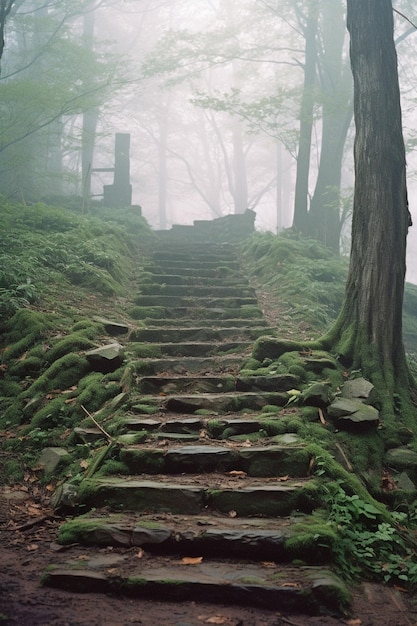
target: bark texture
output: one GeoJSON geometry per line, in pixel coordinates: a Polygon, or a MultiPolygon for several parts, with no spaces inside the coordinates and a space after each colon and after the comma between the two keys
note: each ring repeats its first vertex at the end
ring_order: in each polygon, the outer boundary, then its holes
{"type": "Polygon", "coordinates": [[[355,165],[355,186],[352,231],[352,243],[350,267],[342,310],[335,326],[329,334],[333,344],[337,342],[348,361],[368,374],[377,362],[387,387],[391,388],[399,381],[410,383],[402,337],[402,310],[405,275],[406,238],[410,221],[407,198],[405,149],[403,140],[396,51],[393,36],[393,13],[391,0],[347,0],[347,24],[351,39],[350,46],[351,63],[354,81],[354,108],[356,131],[354,151],[355,165]]]}

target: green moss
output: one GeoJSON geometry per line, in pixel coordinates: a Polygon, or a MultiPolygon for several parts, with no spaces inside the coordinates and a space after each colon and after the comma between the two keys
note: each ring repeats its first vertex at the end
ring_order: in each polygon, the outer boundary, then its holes
{"type": "Polygon", "coordinates": [[[18,358],[44,336],[51,327],[51,318],[44,314],[26,308],[18,310],[6,324],[2,340],[3,345],[7,346],[3,352],[3,362],[8,363],[13,359],[18,358]]]}
{"type": "Polygon", "coordinates": [[[90,367],[85,357],[72,353],[62,357],[53,363],[29,388],[24,394],[24,397],[32,397],[40,393],[44,394],[52,390],[65,390],[77,384],[82,377],[89,371],[90,367]]]}
{"type": "Polygon", "coordinates": [[[32,356],[29,356],[25,359],[19,360],[9,367],[9,373],[11,376],[18,377],[22,379],[28,377],[32,378],[38,376],[44,366],[44,360],[40,358],[32,356]]]}
{"type": "Polygon", "coordinates": [[[275,405],[264,405],[261,410],[261,413],[268,414],[279,414],[281,411],[282,409],[283,408],[275,405]]]}
{"type": "Polygon", "coordinates": [[[113,459],[107,459],[96,473],[96,477],[102,476],[102,477],[110,475],[129,475],[129,469],[123,462],[113,459]]]}
{"type": "Polygon", "coordinates": [[[22,431],[25,433],[29,432],[35,428],[39,428],[43,430],[47,430],[57,426],[62,426],[63,428],[69,425],[68,419],[71,409],[65,402],[65,397],[58,397],[51,400],[47,401],[45,405],[34,413],[29,425],[22,431]]]}
{"type": "Polygon", "coordinates": [[[130,351],[132,352],[134,356],[144,358],[160,358],[162,355],[161,350],[159,346],[150,344],[142,343],[138,343],[133,342],[129,346],[130,351]]]}
{"type": "Polygon", "coordinates": [[[57,342],[51,349],[47,351],[46,356],[47,360],[51,363],[72,352],[77,352],[94,348],[96,344],[85,336],[82,332],[75,332],[57,342]]]}

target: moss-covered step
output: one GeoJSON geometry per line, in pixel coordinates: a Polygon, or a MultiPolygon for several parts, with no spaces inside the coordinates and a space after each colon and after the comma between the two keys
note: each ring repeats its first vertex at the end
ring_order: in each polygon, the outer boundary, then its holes
{"type": "Polygon", "coordinates": [[[235,564],[203,559],[191,566],[180,559],[166,557],[137,559],[136,554],[118,555],[112,554],[106,558],[102,555],[93,556],[89,561],[73,561],[47,571],[43,578],[43,585],[73,591],[112,593],[135,597],[179,602],[188,601],[227,603],[273,609],[283,611],[299,611],[301,606],[304,613],[314,615],[344,615],[349,607],[351,599],[345,584],[330,570],[310,567],[296,568],[289,566],[272,566],[242,562],[235,564]]]}
{"type": "Polygon", "coordinates": [[[176,268],[181,266],[190,267],[208,267],[212,266],[216,267],[220,266],[240,268],[240,264],[233,255],[223,256],[216,252],[199,250],[197,255],[195,250],[185,250],[182,252],[177,249],[175,250],[156,250],[153,256],[153,259],[156,265],[164,265],[170,268],[176,268]]]}
{"type": "Polygon", "coordinates": [[[202,475],[188,474],[176,478],[162,475],[136,478],[126,476],[85,479],[76,490],[76,500],[79,507],[90,509],[94,507],[109,507],[112,511],[124,510],[128,511],[162,513],[176,513],[186,515],[197,515],[206,510],[213,510],[228,514],[233,511],[240,516],[287,516],[294,511],[311,512],[320,502],[317,486],[313,480],[291,480],[281,481],[275,478],[256,478],[228,476],[217,474],[202,475]]]}
{"type": "Polygon", "coordinates": [[[192,297],[231,297],[235,296],[240,297],[255,297],[255,291],[252,287],[213,285],[171,285],[147,283],[139,285],[140,293],[144,295],[164,295],[192,297]]]}
{"type": "Polygon", "coordinates": [[[242,356],[215,356],[211,357],[191,357],[177,358],[141,359],[135,362],[135,371],[138,376],[150,376],[164,373],[182,375],[189,373],[191,375],[206,373],[214,374],[218,372],[237,374],[242,364],[242,356]]]}
{"type": "Polygon", "coordinates": [[[283,407],[289,400],[289,394],[284,392],[280,393],[268,392],[226,392],[218,394],[210,393],[185,395],[177,394],[173,394],[169,396],[154,395],[132,396],[131,401],[130,410],[134,413],[138,414],[149,413],[148,409],[153,408],[159,410],[163,410],[175,413],[193,414],[199,411],[208,411],[215,414],[247,410],[258,410],[267,405],[283,407]]]}
{"type": "Polygon", "coordinates": [[[182,357],[204,357],[230,353],[240,353],[251,349],[253,342],[243,341],[206,342],[157,343],[133,342],[129,346],[129,350],[136,356],[140,358],[156,358],[161,356],[182,357]]]}
{"type": "Polygon", "coordinates": [[[130,337],[132,341],[141,342],[160,342],[158,343],[171,342],[177,343],[182,342],[191,342],[195,341],[202,342],[220,342],[226,340],[254,340],[263,335],[274,335],[275,330],[269,327],[235,327],[223,328],[197,327],[190,328],[141,328],[133,330],[130,337]]]}
{"type": "Polygon", "coordinates": [[[141,446],[131,446],[122,448],[119,453],[120,459],[128,469],[130,474],[154,473],[173,474],[204,472],[240,472],[244,475],[260,477],[305,477],[309,472],[309,465],[311,457],[304,445],[283,446],[273,445],[246,447],[242,444],[233,447],[223,446],[207,441],[204,445],[182,445],[172,446],[165,450],[160,448],[145,448],[141,446]]]}
{"type": "Polygon", "coordinates": [[[111,514],[100,518],[96,511],[67,521],[59,527],[57,542],[63,545],[80,544],[86,546],[108,546],[141,547],[156,554],[196,554],[212,557],[233,558],[237,557],[262,561],[288,562],[294,559],[300,559],[307,564],[320,564],[332,561],[332,547],[336,539],[336,532],[322,516],[316,514],[313,519],[302,515],[280,518],[249,518],[205,515],[197,516],[169,515],[111,514]]]}
{"type": "Polygon", "coordinates": [[[133,319],[142,320],[149,320],[158,319],[164,321],[173,320],[177,320],[181,318],[188,319],[196,319],[219,320],[235,318],[251,320],[259,320],[261,326],[263,325],[262,316],[262,312],[257,304],[246,305],[231,308],[227,307],[204,307],[201,302],[199,306],[194,306],[190,301],[187,306],[142,306],[136,305],[130,309],[130,314],[133,319]]]}
{"type": "Polygon", "coordinates": [[[145,322],[148,328],[149,327],[179,328],[177,327],[186,328],[195,327],[198,323],[198,327],[206,327],[221,326],[221,328],[250,328],[255,327],[260,329],[269,327],[268,323],[265,320],[257,318],[253,319],[238,318],[221,320],[221,324],[214,324],[212,319],[201,319],[196,316],[191,319],[181,318],[181,321],[177,320],[155,319],[146,318],[145,322]]]}
{"type": "Polygon", "coordinates": [[[143,285],[145,281],[152,283],[162,285],[198,285],[202,286],[211,285],[220,285],[224,286],[229,285],[235,287],[241,286],[247,289],[248,283],[247,278],[240,273],[228,271],[222,276],[220,271],[215,267],[202,275],[200,271],[193,274],[177,274],[157,273],[151,272],[149,276],[147,275],[140,281],[143,285]]]}
{"type": "Polygon", "coordinates": [[[139,379],[135,387],[138,392],[147,394],[162,393],[166,395],[174,393],[186,392],[187,393],[213,393],[234,391],[236,387],[236,380],[233,375],[215,376],[195,376],[190,375],[186,376],[150,376],[139,379]]]}
{"type": "Polygon", "coordinates": [[[178,307],[217,308],[232,309],[245,306],[252,306],[257,307],[258,303],[256,297],[244,296],[218,296],[220,297],[198,296],[150,295],[143,295],[139,294],[134,299],[135,304],[141,306],[147,306],[178,307]]]}

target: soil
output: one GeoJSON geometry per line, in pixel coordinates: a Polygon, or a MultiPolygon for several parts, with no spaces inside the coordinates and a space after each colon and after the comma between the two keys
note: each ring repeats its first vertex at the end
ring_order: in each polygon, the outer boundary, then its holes
{"type": "MultiPolygon", "coordinates": [[[[62,548],[55,543],[57,527],[63,520],[54,516],[48,507],[49,489],[40,487],[34,476],[27,476],[27,487],[5,488],[0,498],[0,624],[15,626],[124,626],[131,624],[140,624],[148,626],[199,626],[210,624],[230,626],[409,626],[417,624],[417,599],[401,590],[374,584],[366,583],[353,590],[354,601],[352,614],[344,619],[327,616],[307,616],[303,614],[282,614],[278,612],[252,608],[190,602],[173,603],[149,601],[101,594],[85,594],[68,592],[40,586],[42,573],[49,566],[62,548]]],[[[77,544],[65,549],[67,558],[76,559],[82,557],[86,550],[77,544]]],[[[117,548],[105,548],[113,553],[117,553],[117,548]]]]}

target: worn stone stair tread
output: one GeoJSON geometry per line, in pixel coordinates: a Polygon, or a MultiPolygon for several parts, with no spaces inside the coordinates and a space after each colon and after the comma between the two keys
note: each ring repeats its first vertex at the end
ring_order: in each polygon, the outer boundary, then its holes
{"type": "MultiPolygon", "coordinates": [[[[203,416],[199,416],[197,422],[194,417],[190,420],[189,414],[182,415],[178,413],[170,413],[162,411],[152,415],[152,418],[128,417],[123,419],[120,423],[127,430],[137,431],[142,430],[155,429],[166,430],[167,426],[180,425],[189,426],[193,423],[198,429],[207,427],[207,422],[214,419],[220,425],[225,428],[230,427],[234,429],[242,434],[254,432],[262,428],[263,418],[257,413],[252,414],[248,413],[243,418],[241,414],[230,414],[227,416],[214,414],[203,416]]],[[[275,418],[280,419],[279,414],[275,418]]],[[[97,428],[95,432],[100,432],[97,428]]],[[[269,415],[267,419],[271,419],[269,415]]]]}
{"type": "Polygon", "coordinates": [[[208,274],[202,275],[201,272],[189,275],[183,275],[183,272],[175,274],[167,273],[152,272],[152,278],[151,283],[161,285],[161,284],[182,286],[189,285],[200,286],[218,284],[221,280],[221,284],[225,287],[229,285],[235,287],[248,288],[248,282],[246,278],[243,274],[236,272],[231,273],[224,277],[220,277],[220,270],[216,270],[208,274]]]}
{"type": "Polygon", "coordinates": [[[188,373],[193,374],[212,373],[210,374],[223,372],[236,374],[242,366],[242,356],[227,356],[219,355],[211,357],[201,357],[161,358],[157,359],[149,358],[142,358],[137,369],[138,373],[145,375],[156,375],[162,373],[184,375],[188,373]]]}
{"type": "Polygon", "coordinates": [[[192,328],[196,326],[196,322],[198,321],[199,328],[211,328],[215,330],[234,328],[241,330],[247,328],[249,329],[256,328],[260,330],[264,330],[270,328],[270,327],[266,321],[258,318],[250,319],[243,318],[223,319],[216,324],[213,320],[208,319],[192,318],[189,319],[183,318],[179,320],[170,320],[171,324],[167,319],[154,319],[146,318],[146,327],[151,329],[163,327],[164,329],[171,330],[182,328],[192,328]]]}
{"type": "Polygon", "coordinates": [[[137,342],[156,342],[161,343],[168,342],[177,343],[194,341],[209,342],[207,341],[219,342],[225,340],[245,340],[250,339],[254,340],[263,335],[275,335],[276,331],[270,327],[239,327],[215,328],[203,326],[201,327],[180,327],[173,328],[153,328],[149,327],[136,329],[131,332],[131,340],[137,342]]]}
{"type": "Polygon", "coordinates": [[[140,413],[146,412],[145,407],[155,407],[164,408],[169,411],[194,414],[197,410],[213,410],[217,412],[226,412],[247,409],[261,409],[265,406],[270,405],[284,407],[288,401],[290,395],[285,392],[271,392],[260,391],[256,392],[235,392],[195,394],[175,394],[163,396],[159,395],[146,395],[132,398],[131,412],[140,413]]]}
{"type": "Polygon", "coordinates": [[[135,297],[135,304],[145,306],[191,307],[201,308],[205,307],[212,308],[229,308],[231,309],[247,305],[258,306],[258,300],[252,296],[232,296],[214,297],[190,295],[189,296],[159,295],[139,295],[135,297]]]}
{"type": "Polygon", "coordinates": [[[235,511],[237,515],[286,516],[297,510],[310,513],[317,505],[317,496],[315,482],[311,479],[282,479],[277,478],[229,477],[214,472],[209,474],[183,474],[176,477],[158,474],[157,480],[154,475],[129,476],[117,477],[113,476],[84,479],[78,491],[77,500],[79,506],[91,508],[99,506],[107,506],[121,510],[130,510],[142,512],[167,512],[194,515],[200,514],[204,510],[216,510],[223,513],[235,511]]]}
{"type": "Polygon", "coordinates": [[[215,393],[231,391],[260,391],[287,392],[292,389],[299,383],[299,379],[295,376],[284,374],[272,375],[268,377],[264,376],[242,376],[229,374],[213,376],[207,375],[202,376],[189,374],[186,376],[178,374],[174,375],[150,376],[142,376],[138,381],[137,386],[137,390],[144,394],[162,392],[168,394],[181,392],[196,393],[206,393],[210,392],[215,393]]]}
{"type": "Polygon", "coordinates": [[[323,564],[332,560],[332,541],[325,529],[322,533],[317,523],[308,530],[308,517],[301,514],[279,518],[259,518],[231,517],[227,515],[209,514],[190,516],[164,513],[151,515],[128,512],[114,514],[104,510],[97,509],[78,518],[69,519],[61,525],[57,542],[64,545],[141,547],[147,551],[159,554],[198,554],[203,556],[228,558],[237,557],[262,561],[288,562],[300,558],[307,564],[323,564]],[[300,543],[297,537],[299,532],[298,528],[302,528],[303,541],[300,543]]]}
{"type": "Polygon", "coordinates": [[[246,285],[245,287],[239,286],[205,284],[203,285],[199,283],[195,284],[187,284],[179,285],[152,283],[145,283],[140,285],[140,293],[144,295],[164,295],[200,297],[235,297],[255,297],[255,289],[246,285]]]}
{"type": "Polygon", "coordinates": [[[94,555],[87,561],[73,561],[45,572],[43,584],[52,587],[75,591],[90,591],[106,593],[115,592],[133,596],[178,601],[187,600],[243,604],[279,610],[298,611],[301,603],[304,612],[314,615],[330,614],[344,615],[349,605],[349,595],[343,582],[328,569],[313,567],[295,568],[290,566],[247,563],[231,564],[226,561],[204,560],[193,565],[186,565],[180,558],[156,557],[138,559],[134,552],[122,555],[94,555]]]}
{"type": "MultiPolygon", "coordinates": [[[[217,441],[206,441],[197,443],[189,441],[184,445],[172,445],[165,449],[154,445],[130,445],[120,450],[120,459],[129,470],[130,475],[146,473],[157,474],[179,474],[201,472],[225,472],[226,478],[261,477],[284,477],[284,479],[308,476],[311,457],[303,443],[288,445],[271,444],[260,446],[248,446],[243,443],[231,446],[222,445],[217,441]]],[[[162,437],[169,439],[170,433],[160,433],[162,437]]]]}
{"type": "MultiPolygon", "coordinates": [[[[164,343],[152,342],[151,347],[155,351],[163,356],[174,356],[183,357],[192,356],[197,357],[212,356],[216,356],[227,353],[230,357],[231,354],[241,354],[245,351],[248,353],[253,345],[253,342],[241,340],[242,341],[206,342],[196,342],[164,343]]],[[[143,342],[136,342],[135,351],[138,356],[149,356],[149,343],[143,342]]]]}
{"type": "Polygon", "coordinates": [[[201,306],[194,305],[190,302],[185,306],[174,306],[166,305],[162,306],[156,305],[145,306],[145,321],[152,317],[150,313],[155,314],[155,310],[161,315],[160,320],[167,321],[168,325],[175,321],[180,324],[182,319],[201,319],[212,320],[218,322],[224,319],[235,318],[253,320],[258,320],[262,326],[262,312],[258,305],[250,305],[250,317],[243,315],[248,313],[246,306],[241,307],[201,306]]]}

